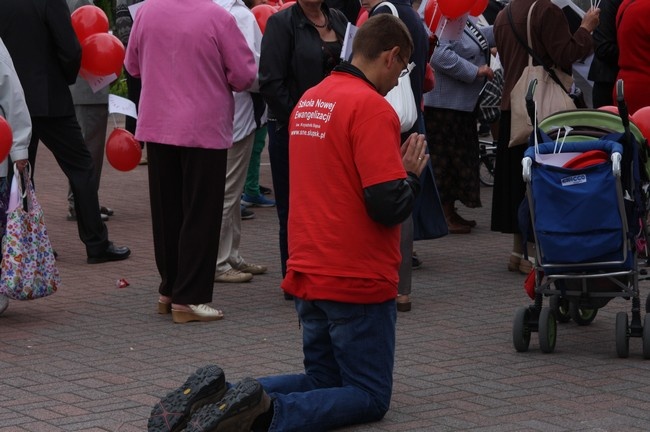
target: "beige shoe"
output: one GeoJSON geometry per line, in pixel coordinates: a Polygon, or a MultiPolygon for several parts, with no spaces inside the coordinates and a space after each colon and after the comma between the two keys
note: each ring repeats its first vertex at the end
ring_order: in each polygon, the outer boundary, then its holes
{"type": "Polygon", "coordinates": [[[266,266],[245,263],[237,269],[238,271],[246,273],[249,273],[253,275],[258,275],[266,273],[268,270],[266,266]]]}
{"type": "Polygon", "coordinates": [[[223,318],[223,311],[215,309],[205,304],[201,304],[199,305],[186,305],[190,310],[180,309],[174,309],[172,306],[172,318],[175,323],[185,323],[194,321],[198,321],[202,322],[219,320],[223,318]]]}
{"type": "Polygon", "coordinates": [[[215,276],[215,282],[226,283],[241,283],[250,281],[253,277],[253,274],[234,269],[231,268],[225,272],[219,274],[215,276]]]}

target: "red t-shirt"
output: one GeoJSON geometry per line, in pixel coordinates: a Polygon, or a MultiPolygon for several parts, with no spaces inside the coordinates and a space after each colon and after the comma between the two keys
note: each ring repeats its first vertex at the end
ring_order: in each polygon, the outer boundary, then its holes
{"type": "Polygon", "coordinates": [[[331,300],[352,303],[379,303],[393,298],[397,295],[398,270],[401,260],[399,248],[400,230],[399,225],[390,227],[375,222],[368,216],[365,205],[363,189],[376,184],[406,178],[400,154],[400,127],[398,117],[385,99],[366,81],[344,72],[333,72],[329,77],[305,93],[292,112],[289,128],[290,192],[290,206],[288,226],[289,256],[286,276],[282,284],[284,290],[304,300],[331,300]]]}

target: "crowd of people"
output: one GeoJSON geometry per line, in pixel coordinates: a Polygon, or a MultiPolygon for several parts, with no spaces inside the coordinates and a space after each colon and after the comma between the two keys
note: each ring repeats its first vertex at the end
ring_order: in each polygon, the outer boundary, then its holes
{"type": "MultiPolygon", "coordinates": [[[[419,194],[426,169],[434,173],[442,214],[450,234],[470,234],[478,222],[460,216],[457,201],[469,208],[480,207],[477,111],[486,83],[494,78],[493,57],[497,55],[503,70],[491,231],[513,234],[513,247],[507,263],[508,270],[528,273],[531,269],[517,221],[517,209],[525,194],[519,166],[525,145],[510,147],[510,94],[528,62],[528,52],[517,36],[530,34],[529,46],[544,61],[571,74],[573,63],[596,52],[592,70],[594,107],[613,103],[613,82],[620,76],[632,89],[631,111],[648,104],[647,70],[638,71],[638,59],[650,40],[641,31],[650,0],[608,0],[586,12],[578,28],[573,32],[562,10],[548,0],[499,1],[494,25],[482,25],[471,16],[461,23],[457,37],[435,40],[423,19],[426,2],[364,0],[358,1],[299,0],[269,17],[263,35],[251,10],[261,1],[221,0],[146,0],[133,20],[127,7],[140,1],[122,0],[116,6],[116,33],[126,47],[125,68],[129,97],[137,103],[139,119],[126,125],[146,148],[155,262],[161,279],[156,309],[176,323],[222,320],[224,312],[212,306],[214,282],[242,283],[268,271],[266,266],[245,261],[239,249],[245,206],[276,207],[284,298],[293,300],[302,328],[305,373],[245,380],[230,386],[220,367],[201,368],[153,407],[148,431],[199,430],[316,431],[380,420],[390,407],[397,312],[411,309],[411,271],[415,265],[412,215],[416,199],[439,199],[419,194]],[[397,114],[384,97],[408,73],[418,116],[412,127],[402,134],[397,114]],[[271,200],[259,184],[260,155],[268,138],[274,196],[271,200]],[[347,24],[355,22],[364,10],[369,17],[355,34],[350,61],[341,60],[347,24]],[[436,79],[432,91],[424,91],[428,66],[436,79]]],[[[10,159],[20,171],[29,163],[34,167],[39,141],[49,147],[70,182],[69,218],[76,221],[90,264],[127,259],[131,250],[110,243],[104,222],[114,211],[99,204],[98,194],[106,130],[106,93],[92,93],[78,76],[82,51],[70,23],[70,12],[93,1],[89,0],[4,0],[0,5],[0,108],[15,132],[10,159]]],[[[0,205],[7,188],[7,161],[0,165],[0,205]]]]}

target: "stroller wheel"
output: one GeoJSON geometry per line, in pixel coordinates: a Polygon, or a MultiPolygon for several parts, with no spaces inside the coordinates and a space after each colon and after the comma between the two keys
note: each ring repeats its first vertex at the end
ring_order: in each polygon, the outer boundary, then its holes
{"type": "Polygon", "coordinates": [[[650,313],[645,314],[642,337],[643,343],[642,342],[643,350],[643,355],[644,359],[650,359],[650,313]]]}
{"type": "Polygon", "coordinates": [[[629,329],[628,316],[626,312],[619,312],[616,316],[616,347],[617,355],[621,358],[627,358],[629,355],[629,329]]]}
{"type": "Polygon", "coordinates": [[[518,308],[513,321],[513,344],[517,352],[527,352],[530,343],[531,331],[529,322],[530,318],[530,309],[527,307],[518,308]]]}
{"type": "Polygon", "coordinates": [[[557,321],[561,323],[566,323],[571,320],[569,300],[566,298],[559,295],[555,295],[550,298],[549,302],[550,304],[550,308],[554,311],[557,321]]]}
{"type": "Polygon", "coordinates": [[[597,314],[598,310],[597,308],[589,307],[580,304],[578,300],[569,302],[569,310],[571,318],[579,325],[584,326],[589,325],[595,318],[597,314]]]}
{"type": "Polygon", "coordinates": [[[557,335],[557,324],[554,311],[547,307],[542,309],[539,318],[539,325],[538,332],[540,348],[543,353],[552,353],[555,347],[557,335]]]}

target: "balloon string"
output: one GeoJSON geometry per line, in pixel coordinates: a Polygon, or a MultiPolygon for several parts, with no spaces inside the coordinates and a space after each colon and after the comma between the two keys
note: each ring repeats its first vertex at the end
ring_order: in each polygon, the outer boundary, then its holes
{"type": "MultiPolygon", "coordinates": [[[[434,1],[435,3],[435,7],[430,21],[428,25],[428,26],[430,29],[432,24],[433,24],[436,14],[438,10],[438,3],[433,0],[428,0],[430,1],[434,1]]],[[[432,30],[432,32],[435,32],[435,30],[432,30]]]]}

